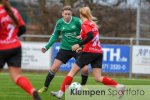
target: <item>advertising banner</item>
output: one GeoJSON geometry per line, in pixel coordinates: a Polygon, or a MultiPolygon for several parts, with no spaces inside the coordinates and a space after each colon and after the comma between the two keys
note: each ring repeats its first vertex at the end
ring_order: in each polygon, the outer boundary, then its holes
{"type": "Polygon", "coordinates": [[[132,57],[132,73],[143,74],[150,74],[150,46],[133,46],[132,57]]]}
{"type": "Polygon", "coordinates": [[[43,53],[42,54],[41,49],[45,44],[46,43],[32,42],[22,42],[22,68],[25,69],[41,70],[46,70],[50,67],[51,63],[51,50],[49,50],[45,53],[43,53]]]}
{"type": "MultiPolygon", "coordinates": [[[[125,45],[107,45],[103,44],[102,46],[103,50],[103,67],[102,65],[103,72],[121,73],[127,73],[129,72],[130,64],[130,47],[125,45]]],[[[68,63],[62,65],[60,69],[62,71],[66,71],[70,70],[75,61],[73,57],[72,59],[69,60],[68,63]]],[[[57,54],[57,53],[59,50],[59,43],[55,43],[54,45],[53,52],[54,56],[53,54],[53,60],[57,54]]],[[[91,68],[90,69],[91,71],[91,68]]]]}

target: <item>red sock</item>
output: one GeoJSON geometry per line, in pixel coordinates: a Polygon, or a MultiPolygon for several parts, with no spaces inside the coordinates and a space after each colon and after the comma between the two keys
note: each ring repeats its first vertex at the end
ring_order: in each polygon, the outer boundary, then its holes
{"type": "Polygon", "coordinates": [[[17,79],[16,84],[19,86],[32,96],[34,90],[35,90],[29,81],[26,77],[21,76],[17,79]]]}
{"type": "Polygon", "coordinates": [[[65,85],[70,85],[73,79],[72,77],[68,76],[66,76],[61,86],[61,91],[65,92],[65,89],[69,87],[65,85]]]}
{"type": "Polygon", "coordinates": [[[114,88],[117,84],[118,86],[118,83],[112,79],[108,77],[104,77],[102,81],[103,84],[106,85],[113,86],[114,88]]]}

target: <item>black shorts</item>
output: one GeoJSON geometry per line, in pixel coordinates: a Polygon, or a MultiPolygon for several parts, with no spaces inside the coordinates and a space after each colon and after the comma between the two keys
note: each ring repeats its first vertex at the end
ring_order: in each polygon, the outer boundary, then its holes
{"type": "Polygon", "coordinates": [[[7,50],[0,50],[0,69],[2,69],[3,68],[5,63],[7,63],[8,67],[11,67],[9,66],[14,67],[21,67],[21,60],[22,52],[21,47],[16,48],[7,50]]]}
{"type": "Polygon", "coordinates": [[[69,62],[67,61],[73,57],[77,60],[77,59],[80,54],[75,52],[76,51],[68,50],[60,49],[59,52],[58,52],[56,57],[55,58],[61,61],[65,64],[67,62],[69,62]]]}
{"type": "Polygon", "coordinates": [[[97,54],[99,53],[93,53],[83,52],[78,58],[76,62],[77,65],[81,68],[82,68],[86,65],[91,64],[92,68],[102,68],[102,64],[103,54],[101,53],[97,54]]]}

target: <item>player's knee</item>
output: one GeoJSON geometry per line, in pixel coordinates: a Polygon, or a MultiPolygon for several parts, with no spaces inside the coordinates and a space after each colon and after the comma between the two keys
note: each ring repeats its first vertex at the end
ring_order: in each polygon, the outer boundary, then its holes
{"type": "Polygon", "coordinates": [[[85,72],[81,71],[81,75],[86,76],[88,76],[88,71],[85,72]]]}
{"type": "Polygon", "coordinates": [[[82,69],[82,73],[87,74],[88,74],[88,66],[86,66],[82,69]]]}
{"type": "Polygon", "coordinates": [[[59,68],[57,66],[53,66],[49,69],[53,72],[56,73],[57,72],[59,68]]]}
{"type": "Polygon", "coordinates": [[[88,71],[83,71],[82,69],[81,74],[87,76],[88,75],[88,71]]]}

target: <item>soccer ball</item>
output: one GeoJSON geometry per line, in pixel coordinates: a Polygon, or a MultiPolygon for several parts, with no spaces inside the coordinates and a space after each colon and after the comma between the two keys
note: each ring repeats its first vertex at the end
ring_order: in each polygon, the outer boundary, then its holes
{"type": "Polygon", "coordinates": [[[77,93],[78,91],[82,91],[82,85],[81,84],[77,82],[73,82],[69,87],[69,90],[74,93],[77,93]]]}

